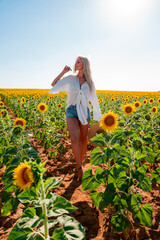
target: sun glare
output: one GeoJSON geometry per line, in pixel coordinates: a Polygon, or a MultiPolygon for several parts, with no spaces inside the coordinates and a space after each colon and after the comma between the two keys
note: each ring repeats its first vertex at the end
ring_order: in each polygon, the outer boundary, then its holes
{"type": "Polygon", "coordinates": [[[110,26],[116,28],[124,28],[132,25],[134,28],[135,24],[137,27],[148,15],[151,11],[151,7],[155,4],[155,0],[99,0],[100,14],[101,18],[104,23],[107,22],[108,26],[110,26]]]}

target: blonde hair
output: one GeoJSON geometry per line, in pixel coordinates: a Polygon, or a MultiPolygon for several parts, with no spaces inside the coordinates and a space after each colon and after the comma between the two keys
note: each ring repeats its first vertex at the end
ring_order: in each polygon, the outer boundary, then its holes
{"type": "MultiPolygon", "coordinates": [[[[76,57],[78,58],[78,57],[82,60],[83,66],[83,74],[86,79],[89,86],[90,90],[92,90],[93,81],[92,79],[91,70],[90,63],[88,59],[88,58],[80,56],[76,57]]],[[[75,64],[74,67],[74,72],[76,72],[75,68],[75,64]]]]}

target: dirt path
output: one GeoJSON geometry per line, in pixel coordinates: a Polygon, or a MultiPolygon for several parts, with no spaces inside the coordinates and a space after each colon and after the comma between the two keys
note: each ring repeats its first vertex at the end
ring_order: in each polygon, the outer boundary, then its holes
{"type": "Polygon", "coordinates": [[[8,113],[11,115],[12,115],[13,119],[15,119],[17,117],[10,108],[9,106],[3,98],[1,96],[1,99],[4,104],[7,108],[8,113]]]}
{"type": "MultiPolygon", "coordinates": [[[[110,225],[108,220],[109,217],[106,209],[103,213],[94,207],[91,200],[89,191],[82,191],[81,187],[81,183],[76,179],[75,168],[75,161],[72,154],[71,145],[70,139],[66,137],[60,141],[64,146],[66,150],[65,154],[60,153],[54,158],[50,160],[48,159],[48,155],[42,146],[38,145],[37,141],[34,137],[29,139],[35,149],[39,150],[39,154],[44,162],[47,158],[47,162],[45,166],[47,170],[46,173],[48,177],[62,177],[63,179],[59,187],[55,189],[56,193],[64,197],[68,200],[78,208],[71,216],[77,219],[86,229],[86,240],[117,240],[124,239],[124,233],[113,233],[110,225]],[[104,226],[105,221],[106,221],[106,225],[104,226]]],[[[160,189],[158,184],[153,184],[153,189],[151,193],[141,191],[143,202],[143,204],[150,203],[153,207],[153,225],[151,229],[148,228],[141,225],[136,222],[134,223],[135,231],[134,231],[131,239],[142,240],[146,239],[149,240],[156,240],[160,239],[160,200],[159,193],[160,189]]],[[[6,240],[9,233],[20,216],[22,215],[23,205],[19,205],[16,212],[7,217],[0,217],[0,240],[6,240]]],[[[91,167],[94,173],[97,167],[90,165],[90,156],[93,146],[88,145],[87,148],[86,155],[84,159],[83,166],[84,172],[87,168],[91,167]]],[[[6,167],[2,167],[0,175],[2,175],[5,168],[6,167]]],[[[0,188],[2,192],[3,187],[1,182],[0,188]]],[[[13,114],[10,110],[10,114],[13,114]]]]}

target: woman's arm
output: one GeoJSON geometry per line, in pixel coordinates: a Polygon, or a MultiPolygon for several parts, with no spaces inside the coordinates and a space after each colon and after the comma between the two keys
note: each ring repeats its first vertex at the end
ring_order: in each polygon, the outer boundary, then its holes
{"type": "Polygon", "coordinates": [[[66,65],[60,74],[55,78],[51,84],[51,86],[54,86],[58,81],[59,80],[62,78],[64,74],[71,70],[71,68],[66,65]]]}

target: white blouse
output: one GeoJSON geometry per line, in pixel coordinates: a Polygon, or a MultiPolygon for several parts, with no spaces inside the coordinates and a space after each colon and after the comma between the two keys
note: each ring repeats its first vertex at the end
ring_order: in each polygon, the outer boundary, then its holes
{"type": "Polygon", "coordinates": [[[93,82],[92,89],[91,91],[87,82],[84,82],[80,88],[79,78],[75,75],[69,75],[65,77],[64,77],[57,82],[50,90],[49,93],[52,94],[58,93],[63,91],[68,93],[67,105],[66,109],[69,105],[76,105],[77,112],[79,120],[81,121],[82,125],[84,125],[88,124],[87,119],[87,106],[91,111],[91,108],[89,102],[90,101],[93,107],[93,119],[97,121],[98,121],[102,118],[102,114],[100,109],[95,87],[94,83],[93,82]]]}

